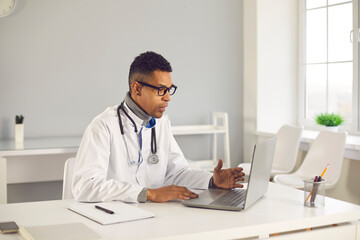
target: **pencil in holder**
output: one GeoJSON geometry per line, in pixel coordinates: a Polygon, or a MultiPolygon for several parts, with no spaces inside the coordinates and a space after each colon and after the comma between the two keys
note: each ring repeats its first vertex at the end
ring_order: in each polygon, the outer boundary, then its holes
{"type": "Polygon", "coordinates": [[[325,185],[326,181],[322,179],[320,182],[315,182],[314,179],[305,179],[304,182],[304,206],[309,207],[314,207],[318,208],[326,206],[325,205],[325,185]]]}

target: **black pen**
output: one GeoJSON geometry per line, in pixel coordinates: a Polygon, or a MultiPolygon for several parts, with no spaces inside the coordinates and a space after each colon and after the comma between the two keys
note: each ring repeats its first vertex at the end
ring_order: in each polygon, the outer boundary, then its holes
{"type": "Polygon", "coordinates": [[[102,207],[97,205],[95,205],[95,209],[96,208],[110,214],[114,214],[114,212],[113,211],[102,207]]]}

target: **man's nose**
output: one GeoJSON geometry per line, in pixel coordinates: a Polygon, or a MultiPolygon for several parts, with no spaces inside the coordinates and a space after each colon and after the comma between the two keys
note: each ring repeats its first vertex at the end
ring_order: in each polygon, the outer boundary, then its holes
{"type": "Polygon", "coordinates": [[[169,102],[171,99],[169,91],[166,91],[166,93],[163,97],[163,101],[169,102]]]}

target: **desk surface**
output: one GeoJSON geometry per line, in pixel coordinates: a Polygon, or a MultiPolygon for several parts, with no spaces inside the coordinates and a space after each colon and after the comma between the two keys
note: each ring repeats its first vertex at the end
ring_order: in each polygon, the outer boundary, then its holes
{"type": "MultiPolygon", "coordinates": [[[[68,210],[67,207],[72,204],[74,200],[64,200],[0,205],[0,221],[14,220],[21,226],[57,224],[76,222],[82,222],[100,234],[104,240],[117,239],[120,235],[124,239],[208,239],[232,239],[282,232],[352,221],[360,220],[360,206],[329,198],[326,198],[326,207],[317,209],[313,208],[307,208],[303,206],[303,192],[276,184],[270,183],[268,194],[246,211],[238,212],[211,210],[185,207],[179,202],[135,204],[136,206],[154,213],[155,218],[103,226],[68,210]]],[[[20,239],[20,237],[13,235],[3,239],[20,239]]]]}

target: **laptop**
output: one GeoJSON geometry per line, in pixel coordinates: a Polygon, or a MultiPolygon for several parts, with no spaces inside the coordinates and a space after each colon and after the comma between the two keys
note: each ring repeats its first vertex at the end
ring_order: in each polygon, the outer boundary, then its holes
{"type": "Polygon", "coordinates": [[[230,190],[215,188],[211,188],[199,194],[199,198],[183,201],[182,204],[189,207],[193,207],[213,209],[224,210],[241,211],[247,209],[263,196],[267,191],[269,183],[271,172],[276,142],[276,136],[254,146],[252,160],[247,189],[241,189],[239,188],[230,190]]]}

